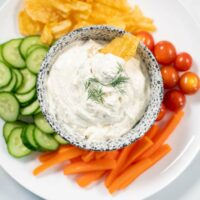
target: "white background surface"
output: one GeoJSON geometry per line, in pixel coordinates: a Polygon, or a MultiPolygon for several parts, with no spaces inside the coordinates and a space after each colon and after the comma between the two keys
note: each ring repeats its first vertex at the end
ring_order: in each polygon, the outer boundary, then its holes
{"type": "MultiPolygon", "coordinates": [[[[166,188],[148,199],[149,200],[170,200],[168,199],[177,200],[200,200],[200,168],[199,170],[200,164],[200,155],[198,155],[194,161],[192,163],[186,170],[182,175],[166,188]]],[[[12,200],[17,197],[20,200],[40,200],[40,198],[34,195],[20,186],[1,169],[0,170],[0,200],[12,200]]],[[[200,24],[200,0],[179,0],[185,4],[191,13],[200,24]]],[[[0,0],[0,6],[4,1],[6,0],[0,0]]],[[[191,32],[191,36],[192,38],[192,34],[191,32]]],[[[187,32],[187,27],[186,30],[187,32]]]]}

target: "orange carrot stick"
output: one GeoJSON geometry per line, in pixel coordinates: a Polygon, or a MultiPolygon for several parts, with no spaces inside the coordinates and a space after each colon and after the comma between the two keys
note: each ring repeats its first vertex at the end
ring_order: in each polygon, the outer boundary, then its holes
{"type": "Polygon", "coordinates": [[[149,157],[152,154],[165,142],[172,133],[177,126],[181,120],[184,114],[185,113],[181,110],[179,110],[176,114],[171,117],[167,124],[164,128],[162,132],[156,135],[155,136],[153,139],[154,145],[149,149],[145,152],[144,153],[138,160],[149,157]]]}
{"type": "Polygon", "coordinates": [[[160,129],[160,127],[156,124],[154,124],[151,128],[145,135],[146,136],[151,139],[157,134],[160,129]]]}
{"type": "Polygon", "coordinates": [[[92,160],[95,156],[95,152],[93,151],[89,151],[89,152],[81,157],[84,162],[88,162],[92,160]]]}
{"type": "Polygon", "coordinates": [[[82,161],[82,158],[80,157],[77,157],[73,158],[69,161],[72,163],[78,162],[82,161]]]}
{"type": "Polygon", "coordinates": [[[75,147],[74,147],[65,152],[58,154],[54,157],[46,162],[42,164],[36,168],[34,169],[33,173],[35,176],[39,174],[49,168],[55,165],[71,159],[76,157],[80,157],[79,156],[84,154],[86,152],[82,150],[75,147]]]}
{"type": "Polygon", "coordinates": [[[115,169],[112,170],[106,178],[105,183],[106,186],[108,187],[117,176],[119,173],[121,169],[125,163],[125,160],[126,162],[128,155],[129,157],[129,154],[135,145],[135,143],[132,144],[124,148],[121,152],[117,161],[117,165],[115,169]]]}
{"type": "Polygon", "coordinates": [[[132,150],[131,154],[130,155],[127,159],[122,168],[121,167],[121,172],[127,168],[129,166],[140,156],[153,145],[153,143],[148,137],[144,136],[144,137],[137,141],[136,144],[132,150]]]}
{"type": "Polygon", "coordinates": [[[163,145],[149,157],[152,161],[153,163],[154,164],[158,162],[160,160],[172,150],[170,146],[167,144],[165,144],[163,145]]]}
{"type": "MultiPolygon", "coordinates": [[[[152,161],[152,165],[150,167],[154,165],[165,156],[171,151],[171,147],[167,144],[166,145],[162,145],[155,153],[151,155],[149,159],[152,161]]],[[[123,189],[125,188],[133,182],[133,179],[130,178],[130,179],[124,182],[119,188],[119,189],[123,189]]]]}
{"type": "Polygon", "coordinates": [[[119,151],[117,150],[112,151],[106,152],[105,158],[113,159],[117,159],[117,158],[119,155],[119,151]]]}
{"type": "Polygon", "coordinates": [[[106,171],[96,171],[94,172],[90,172],[86,173],[79,177],[76,181],[80,187],[85,187],[91,184],[91,183],[100,179],[104,176],[105,172],[106,171]]]}
{"type": "Polygon", "coordinates": [[[47,161],[55,156],[59,153],[65,152],[69,149],[74,147],[71,145],[64,145],[66,146],[62,145],[64,146],[60,146],[58,150],[54,151],[41,154],[39,157],[40,162],[42,162],[42,163],[47,161]]]}
{"type": "Polygon", "coordinates": [[[121,186],[122,185],[128,181],[132,180],[130,181],[132,182],[134,180],[141,174],[146,170],[152,165],[152,163],[151,159],[144,159],[140,161],[139,162],[134,164],[126,169],[119,177],[115,179],[113,183],[110,185],[108,189],[110,193],[113,193],[118,190],[121,186]]]}
{"type": "Polygon", "coordinates": [[[86,163],[82,161],[83,162],[78,162],[67,165],[64,169],[64,173],[65,175],[72,174],[82,173],[96,171],[100,171],[112,169],[116,167],[116,160],[112,159],[105,158],[97,160],[96,160],[86,163]]]}
{"type": "Polygon", "coordinates": [[[95,157],[97,160],[103,158],[106,154],[108,152],[96,152],[95,157]]]}

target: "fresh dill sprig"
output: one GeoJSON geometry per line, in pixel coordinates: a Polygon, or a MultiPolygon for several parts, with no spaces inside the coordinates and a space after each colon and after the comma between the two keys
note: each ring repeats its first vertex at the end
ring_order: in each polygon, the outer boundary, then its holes
{"type": "Polygon", "coordinates": [[[125,83],[129,80],[129,78],[125,76],[120,75],[116,77],[110,84],[111,86],[115,88],[116,87],[118,87],[125,83]]]}
{"type": "Polygon", "coordinates": [[[104,99],[104,97],[103,99],[104,94],[102,90],[102,88],[97,88],[93,87],[95,88],[89,88],[88,91],[88,99],[90,99],[96,102],[97,103],[103,103],[104,99]]]}
{"type": "Polygon", "coordinates": [[[85,89],[88,89],[91,85],[93,83],[99,83],[98,79],[96,78],[89,78],[85,83],[85,89]]]}
{"type": "Polygon", "coordinates": [[[124,71],[123,67],[119,62],[118,65],[118,70],[117,74],[119,74],[124,71]]]}

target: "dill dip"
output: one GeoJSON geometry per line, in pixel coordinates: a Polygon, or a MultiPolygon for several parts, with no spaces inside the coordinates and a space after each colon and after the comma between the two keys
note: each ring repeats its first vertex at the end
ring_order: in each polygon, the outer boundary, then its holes
{"type": "Polygon", "coordinates": [[[46,94],[49,106],[49,112],[53,115],[68,134],[75,134],[90,141],[109,140],[107,139],[118,137],[128,132],[138,121],[142,117],[150,99],[150,87],[148,74],[146,69],[142,65],[139,58],[132,58],[127,62],[121,58],[111,54],[102,54],[98,52],[104,45],[103,43],[91,40],[86,41],[77,41],[73,43],[57,58],[50,71],[47,82],[46,89],[46,94]]]}

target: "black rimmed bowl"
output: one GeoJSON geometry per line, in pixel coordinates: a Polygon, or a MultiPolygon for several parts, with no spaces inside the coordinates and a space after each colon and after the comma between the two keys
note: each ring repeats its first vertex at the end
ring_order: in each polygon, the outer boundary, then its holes
{"type": "Polygon", "coordinates": [[[104,141],[89,141],[89,142],[85,139],[80,137],[80,134],[70,134],[65,131],[62,125],[55,116],[49,113],[48,108],[49,107],[47,98],[46,97],[46,83],[50,70],[56,59],[61,53],[65,50],[66,46],[77,40],[89,40],[87,39],[110,41],[117,37],[121,36],[128,33],[120,29],[115,28],[111,26],[104,26],[100,25],[98,26],[91,26],[79,29],[74,31],[63,37],[54,44],[50,49],[41,66],[37,81],[37,91],[38,99],[40,104],[41,110],[45,117],[48,122],[55,131],[59,135],[74,145],[84,149],[98,151],[108,151],[122,148],[134,142],[143,136],[147,132],[154,122],[159,112],[161,103],[163,98],[163,84],[159,66],[156,61],[156,60],[151,52],[147,47],[140,43],[137,50],[137,54],[141,59],[141,60],[146,67],[150,78],[150,87],[151,91],[149,103],[142,118],[138,122],[137,124],[133,126],[131,130],[125,134],[117,138],[111,139],[104,141]]]}

